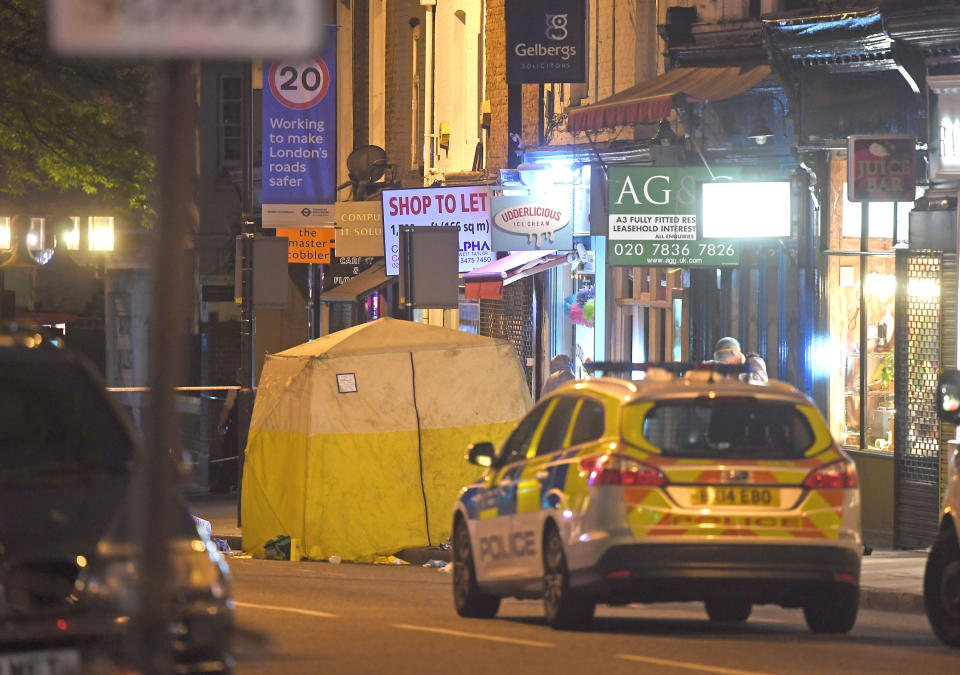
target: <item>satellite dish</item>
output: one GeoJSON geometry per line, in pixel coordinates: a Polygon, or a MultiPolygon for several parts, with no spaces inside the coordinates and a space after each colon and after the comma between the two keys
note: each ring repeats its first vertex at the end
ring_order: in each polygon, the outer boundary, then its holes
{"type": "Polygon", "coordinates": [[[386,153],[384,149],[375,145],[366,145],[357,148],[350,153],[347,159],[348,174],[353,182],[376,182],[384,175],[386,164],[386,153]]]}

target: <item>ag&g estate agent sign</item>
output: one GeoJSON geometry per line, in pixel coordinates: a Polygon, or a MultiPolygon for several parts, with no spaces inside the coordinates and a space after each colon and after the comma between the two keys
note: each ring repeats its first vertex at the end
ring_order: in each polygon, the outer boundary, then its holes
{"type": "MultiPolygon", "coordinates": [[[[714,179],[705,167],[609,167],[609,188],[608,264],[628,266],[706,266],[735,265],[740,263],[740,245],[738,241],[697,240],[697,183],[714,179]]],[[[740,177],[740,169],[736,167],[722,167],[715,170],[715,180],[733,180],[740,177]]]]}

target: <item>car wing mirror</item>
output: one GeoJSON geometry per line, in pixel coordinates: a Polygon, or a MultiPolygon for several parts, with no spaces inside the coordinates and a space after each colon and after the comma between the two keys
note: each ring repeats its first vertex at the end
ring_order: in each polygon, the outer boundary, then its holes
{"type": "Polygon", "coordinates": [[[960,424],[960,371],[951,369],[943,372],[939,377],[937,391],[937,410],[939,418],[943,421],[954,424],[960,424]]]}
{"type": "Polygon", "coordinates": [[[491,442],[485,441],[472,444],[468,447],[467,454],[467,459],[470,463],[487,468],[493,467],[495,460],[495,450],[494,446],[491,442]]]}

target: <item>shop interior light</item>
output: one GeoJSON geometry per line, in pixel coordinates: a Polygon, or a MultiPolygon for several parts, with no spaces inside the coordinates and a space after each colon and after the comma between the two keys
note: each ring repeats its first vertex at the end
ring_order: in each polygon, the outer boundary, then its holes
{"type": "Polygon", "coordinates": [[[909,280],[907,284],[907,295],[914,298],[921,299],[931,299],[940,297],[940,286],[939,282],[933,279],[923,279],[915,278],[909,280]]]}
{"type": "Polygon", "coordinates": [[[880,301],[884,301],[892,297],[896,288],[896,275],[873,273],[867,275],[865,291],[872,294],[880,301]]]}

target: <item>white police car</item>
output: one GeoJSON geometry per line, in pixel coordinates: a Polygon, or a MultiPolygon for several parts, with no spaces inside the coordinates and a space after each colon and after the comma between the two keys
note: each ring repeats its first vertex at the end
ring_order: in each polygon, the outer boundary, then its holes
{"type": "Polygon", "coordinates": [[[703,601],[711,620],[744,621],[758,602],[803,608],[810,629],[835,634],[851,630],[857,614],[862,547],[859,493],[854,463],[837,447],[814,404],[790,385],[772,380],[766,385],[747,384],[728,376],[740,366],[672,364],[630,364],[630,369],[646,369],[646,378],[637,382],[607,377],[567,384],[546,397],[524,417],[498,451],[489,443],[473,443],[467,459],[488,469],[482,479],[464,488],[453,513],[454,600],[462,616],[493,617],[502,597],[542,598],[548,623],[555,628],[577,627],[591,620],[596,604],[671,601],[703,601]]]}

